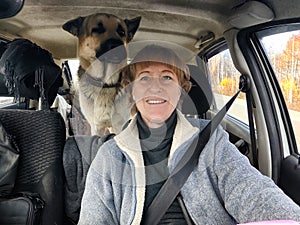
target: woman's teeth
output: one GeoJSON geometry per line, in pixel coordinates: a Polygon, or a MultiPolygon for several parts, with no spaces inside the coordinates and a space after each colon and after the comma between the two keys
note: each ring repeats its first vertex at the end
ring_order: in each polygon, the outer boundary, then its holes
{"type": "Polygon", "coordinates": [[[152,104],[160,104],[165,102],[165,100],[147,100],[147,103],[152,104]]]}

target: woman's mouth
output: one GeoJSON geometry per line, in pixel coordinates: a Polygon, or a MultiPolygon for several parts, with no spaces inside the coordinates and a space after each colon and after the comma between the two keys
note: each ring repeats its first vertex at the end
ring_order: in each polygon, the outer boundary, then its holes
{"type": "Polygon", "coordinates": [[[159,99],[149,99],[145,101],[149,104],[161,104],[166,102],[166,100],[161,99],[157,100],[159,99]]]}

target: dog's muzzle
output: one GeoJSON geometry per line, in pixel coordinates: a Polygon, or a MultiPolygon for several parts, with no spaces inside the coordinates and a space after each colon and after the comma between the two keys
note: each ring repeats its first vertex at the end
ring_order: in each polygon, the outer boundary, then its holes
{"type": "Polygon", "coordinates": [[[116,64],[121,62],[125,59],[127,58],[127,52],[123,42],[120,40],[114,39],[110,39],[101,44],[101,45],[99,49],[96,53],[96,56],[100,61],[108,63],[112,63],[116,64]]]}

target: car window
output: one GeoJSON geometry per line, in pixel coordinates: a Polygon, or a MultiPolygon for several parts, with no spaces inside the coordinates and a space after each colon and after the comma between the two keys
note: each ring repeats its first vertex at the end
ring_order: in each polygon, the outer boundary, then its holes
{"type": "Polygon", "coordinates": [[[300,30],[295,30],[297,31],[292,31],[280,33],[275,34],[266,36],[261,38],[261,42],[264,47],[265,51],[268,56],[275,75],[282,92],[289,114],[293,128],[297,144],[297,148],[300,149],[300,30]]]}
{"type": "Polygon", "coordinates": [[[78,80],[77,73],[79,65],[79,60],[77,59],[69,59],[68,62],[68,64],[70,68],[70,70],[72,77],[73,84],[76,89],[78,85],[78,80]]]}
{"type": "Polygon", "coordinates": [[[0,96],[0,108],[2,108],[10,105],[15,103],[14,101],[14,97],[8,97],[0,96]]]}
{"type": "MultiPolygon", "coordinates": [[[[208,65],[212,87],[215,98],[215,108],[219,110],[226,104],[229,100],[237,91],[239,87],[239,82],[240,74],[234,65],[229,51],[227,48],[226,50],[222,51],[208,59],[208,65]]],[[[228,112],[228,116],[229,115],[245,123],[248,123],[247,110],[246,100],[245,96],[242,92],[235,101],[228,112]]]]}

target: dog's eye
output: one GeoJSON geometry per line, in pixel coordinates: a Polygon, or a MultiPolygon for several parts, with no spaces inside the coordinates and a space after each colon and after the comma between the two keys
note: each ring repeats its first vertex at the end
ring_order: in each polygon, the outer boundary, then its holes
{"type": "Polygon", "coordinates": [[[117,32],[120,36],[120,37],[124,37],[125,36],[125,32],[122,26],[120,25],[118,25],[117,32]]]}
{"type": "Polygon", "coordinates": [[[92,29],[92,33],[99,34],[101,34],[105,32],[105,29],[102,23],[99,23],[98,26],[92,29]]]}

